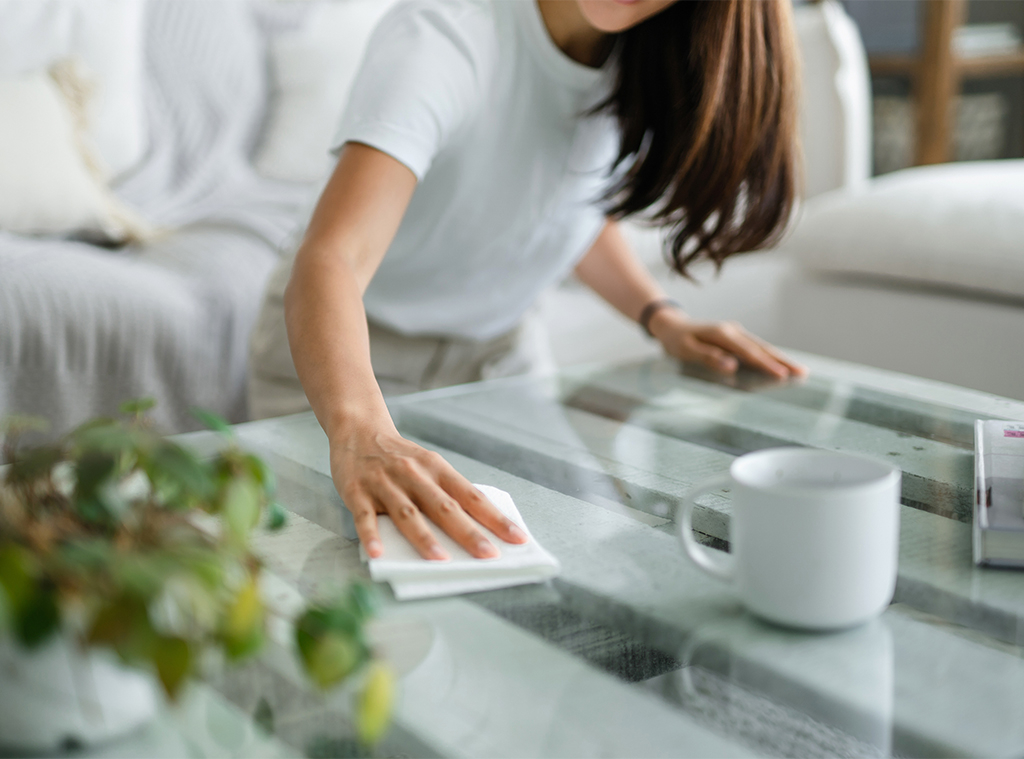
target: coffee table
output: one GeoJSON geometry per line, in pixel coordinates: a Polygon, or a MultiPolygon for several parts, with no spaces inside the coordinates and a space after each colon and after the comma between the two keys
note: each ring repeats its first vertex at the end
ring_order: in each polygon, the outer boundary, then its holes
{"type": "MultiPolygon", "coordinates": [[[[1023,755],[1024,740],[1024,574],[971,565],[973,423],[976,418],[1024,419],[1024,403],[810,355],[798,355],[813,371],[803,383],[775,383],[749,373],[727,380],[664,360],[569,370],[555,377],[499,380],[395,398],[389,404],[402,433],[444,454],[467,478],[509,491],[538,539],[562,561],[563,574],[549,583],[444,599],[399,603],[382,587],[385,604],[376,636],[403,675],[393,729],[379,751],[384,755],[474,756],[1023,755]],[[899,464],[904,472],[899,582],[893,604],[877,621],[851,631],[822,635],[803,634],[761,623],[738,606],[729,588],[698,571],[681,553],[673,521],[675,505],[689,486],[725,469],[738,454],[776,445],[801,445],[862,453],[899,464]]],[[[284,610],[299,597],[328,593],[352,576],[365,576],[344,510],[329,478],[327,440],[311,414],[239,425],[240,443],[265,456],[280,476],[280,499],[293,513],[286,531],[259,538],[272,590],[284,610]]],[[[225,753],[335,755],[346,747],[348,694],[320,697],[304,685],[295,668],[286,633],[274,623],[271,644],[259,661],[218,677],[204,694],[249,737],[225,753]]],[[[729,537],[729,493],[707,496],[693,521],[704,541],[725,548],[729,537]]],[[[201,449],[216,445],[216,437],[203,432],[183,438],[201,449]]]]}

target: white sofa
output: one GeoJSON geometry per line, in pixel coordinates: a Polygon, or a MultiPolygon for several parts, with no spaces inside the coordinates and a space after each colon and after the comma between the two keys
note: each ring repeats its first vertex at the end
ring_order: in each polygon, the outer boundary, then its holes
{"type": "MultiPolygon", "coordinates": [[[[706,274],[700,288],[673,276],[659,261],[658,236],[635,229],[639,246],[670,292],[700,318],[737,318],[751,330],[780,345],[1024,399],[1024,354],[1018,349],[1024,332],[1024,160],[979,162],[910,169],[869,180],[870,126],[869,80],[864,51],[854,26],[838,6],[828,1],[796,8],[805,66],[803,120],[808,199],[779,249],[731,259],[718,279],[706,274]]],[[[569,289],[545,303],[550,324],[571,326],[571,332],[553,330],[556,356],[564,364],[607,359],[606,346],[622,359],[657,353],[656,347],[642,337],[636,327],[611,312],[579,288],[569,289]]]]}
{"type": "MultiPolygon", "coordinates": [[[[146,223],[145,239],[114,249],[85,242],[97,232],[90,218],[105,201],[106,185],[91,188],[96,201],[70,223],[81,226],[78,234],[43,233],[53,214],[67,206],[70,189],[53,184],[46,208],[30,214],[16,183],[0,181],[0,419],[11,413],[41,415],[57,435],[92,415],[115,413],[122,400],[145,396],[156,397],[155,421],[166,431],[184,431],[198,426],[189,409],[198,405],[238,422],[245,420],[248,340],[267,278],[292,234],[302,227],[328,159],[325,149],[308,162],[309,140],[329,140],[330,124],[304,133],[311,120],[294,118],[304,95],[301,81],[285,93],[278,85],[322,68],[323,38],[295,48],[296,38],[315,9],[308,3],[152,0],[0,0],[0,95],[26,91],[27,82],[55,62],[72,56],[91,66],[101,105],[112,99],[119,105],[105,144],[114,149],[97,157],[116,169],[111,185],[116,201],[131,207],[146,223]],[[282,134],[306,149],[297,159],[282,134]],[[291,48],[275,69],[274,52],[291,44],[291,48]]],[[[346,25],[353,39],[333,38],[330,50],[352,72],[371,23],[388,4],[377,0],[351,0],[343,4],[348,19],[314,19],[346,25]]],[[[0,102],[0,134],[19,125],[0,102]]],[[[0,168],[17,157],[0,152],[0,168]]],[[[337,75],[326,84],[338,88],[337,75]]]]}
{"type": "MultiPolygon", "coordinates": [[[[58,433],[90,415],[112,413],[123,399],[150,394],[158,399],[157,422],[174,432],[196,427],[188,409],[202,405],[238,422],[245,419],[246,345],[266,277],[292,233],[301,228],[328,163],[322,147],[369,28],[390,0],[348,0],[330,3],[220,2],[187,3],[163,0],[0,0],[0,78],[67,52],[60,47],[73,44],[74,24],[52,22],[68,7],[84,11],[96,30],[96,8],[145,7],[137,42],[138,96],[135,111],[144,133],[108,139],[123,164],[111,187],[164,235],[114,251],[58,235],[26,235],[0,230],[0,414],[41,413],[58,433]],[[37,15],[35,26],[10,22],[27,8],[37,15]]],[[[699,288],[672,275],[661,259],[658,233],[634,227],[629,232],[668,290],[700,317],[739,319],[768,340],[1020,396],[1011,386],[989,384],[993,376],[1017,378],[1021,372],[997,363],[1020,325],[1019,298],[976,288],[969,293],[947,277],[926,292],[897,273],[835,271],[836,261],[799,253],[799,239],[808,251],[819,244],[800,224],[787,250],[744,256],[728,263],[723,275],[699,288]],[[968,374],[945,375],[925,365],[922,356],[943,358],[935,368],[970,367],[968,374]],[[885,323],[883,301],[890,303],[906,336],[885,323]],[[942,333],[933,329],[931,312],[952,322],[942,333]],[[928,339],[940,339],[946,352],[926,349],[928,339]],[[870,320],[849,318],[870,303],[870,320]],[[995,336],[996,350],[982,336],[995,336]]],[[[808,194],[839,188],[850,194],[867,185],[870,138],[866,64],[855,28],[836,3],[830,0],[796,9],[805,69],[808,194]]],[[[543,299],[542,307],[560,364],[614,360],[657,353],[655,346],[583,288],[570,282],[543,299]]],[[[114,46],[92,45],[108,58],[114,46]]],[[[804,222],[818,213],[809,202],[804,222]]]]}
{"type": "Polygon", "coordinates": [[[1019,349],[1024,335],[1024,159],[953,164],[905,170],[878,178],[861,192],[823,196],[810,205],[792,237],[783,245],[795,262],[780,283],[776,312],[780,339],[792,347],[944,381],[1024,400],[1024,353],[1019,349]]]}

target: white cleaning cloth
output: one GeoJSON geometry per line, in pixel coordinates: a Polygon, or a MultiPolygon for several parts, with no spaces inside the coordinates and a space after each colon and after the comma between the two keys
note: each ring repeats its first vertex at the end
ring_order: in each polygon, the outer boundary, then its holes
{"type": "Polygon", "coordinates": [[[379,558],[369,559],[361,547],[362,560],[368,561],[371,578],[390,583],[397,599],[402,600],[452,595],[540,582],[559,573],[560,565],[556,558],[539,545],[530,533],[509,494],[495,487],[476,485],[479,490],[505,515],[527,534],[529,540],[523,544],[506,543],[481,525],[481,530],[502,553],[498,558],[477,560],[448,536],[435,529],[438,541],[451,557],[450,561],[429,561],[422,558],[386,515],[378,515],[378,528],[384,550],[379,558]]]}

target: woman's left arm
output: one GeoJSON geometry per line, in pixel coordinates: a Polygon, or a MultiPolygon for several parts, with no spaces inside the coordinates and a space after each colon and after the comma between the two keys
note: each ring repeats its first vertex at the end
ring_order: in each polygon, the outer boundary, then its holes
{"type": "MultiPolygon", "coordinates": [[[[783,355],[780,351],[747,332],[736,322],[703,322],[691,320],[681,309],[665,307],[655,310],[648,323],[650,331],[669,354],[684,360],[698,361],[717,371],[732,374],[743,363],[779,378],[807,375],[807,369],[783,355]]],[[[666,298],[665,293],[633,252],[617,222],[609,220],[591,248],[575,268],[577,277],[620,312],[636,322],[647,304],[666,298]]]]}

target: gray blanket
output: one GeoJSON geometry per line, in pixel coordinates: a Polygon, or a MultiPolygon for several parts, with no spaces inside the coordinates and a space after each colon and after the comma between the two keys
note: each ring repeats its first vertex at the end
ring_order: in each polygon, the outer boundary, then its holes
{"type": "Polygon", "coordinates": [[[0,415],[29,412],[49,418],[53,435],[93,415],[114,413],[119,403],[131,397],[153,396],[159,401],[154,418],[166,431],[184,431],[197,426],[188,409],[198,405],[240,422],[246,418],[245,387],[247,343],[267,275],[277,262],[279,248],[303,221],[314,188],[261,179],[250,164],[267,103],[266,40],[255,5],[240,2],[156,0],[147,7],[146,89],[149,147],[141,165],[115,188],[120,197],[170,233],[146,245],[112,251],[69,240],[20,237],[0,232],[0,415]]]}

